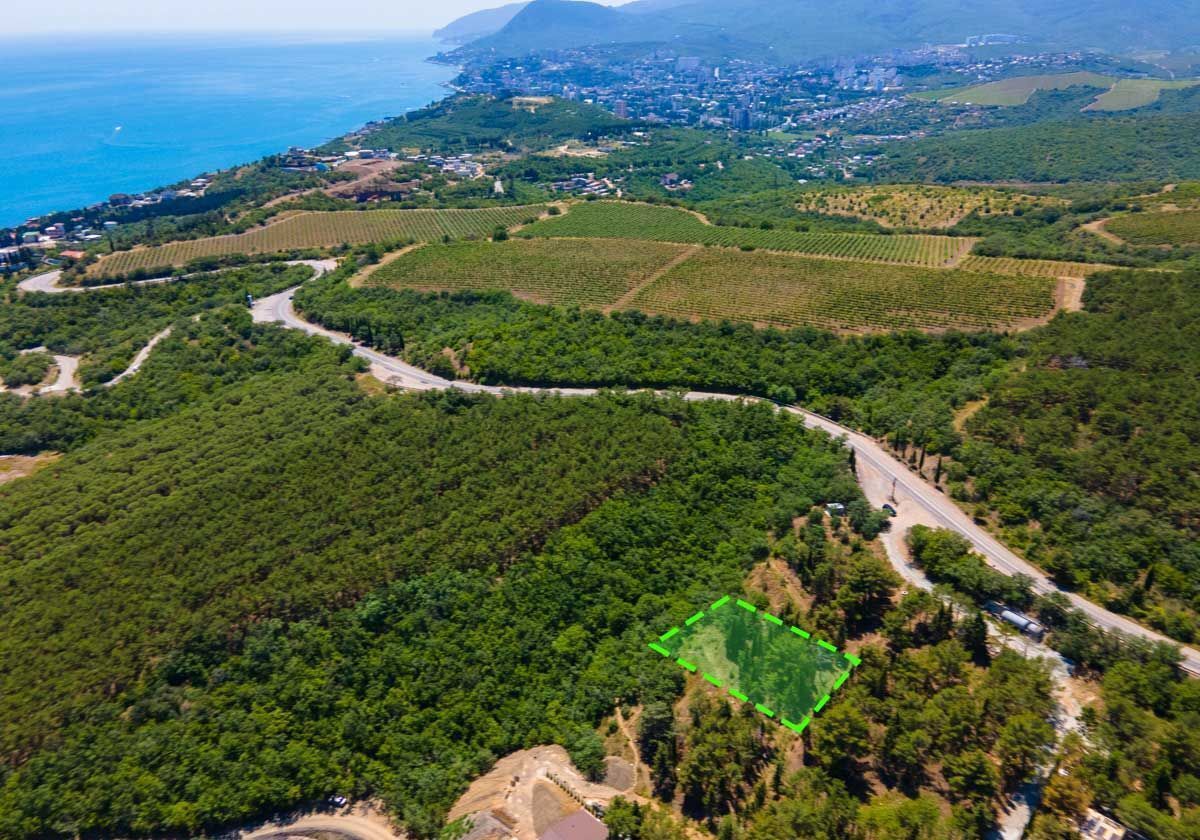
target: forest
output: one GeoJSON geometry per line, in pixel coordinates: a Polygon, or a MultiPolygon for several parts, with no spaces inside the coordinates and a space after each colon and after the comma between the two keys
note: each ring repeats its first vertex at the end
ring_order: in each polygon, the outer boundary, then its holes
{"type": "Polygon", "coordinates": [[[445,809],[468,781],[509,750],[548,741],[567,743],[586,765],[596,723],[618,696],[673,696],[679,680],[640,655],[643,638],[677,605],[735,587],[765,552],[767,523],[788,520],[828,501],[855,502],[859,492],[839,447],[769,408],[617,396],[588,400],[477,398],[455,394],[371,397],[358,385],[358,364],[324,342],[249,324],[246,313],[227,308],[205,317],[156,353],[145,373],[110,391],[127,404],[125,417],[39,473],[3,489],[3,541],[3,740],[7,761],[0,770],[0,836],[199,830],[335,794],[382,796],[420,837],[437,835],[445,809]],[[133,419],[155,374],[187,380],[189,369],[226,369],[226,381],[157,417],[133,419]]]}

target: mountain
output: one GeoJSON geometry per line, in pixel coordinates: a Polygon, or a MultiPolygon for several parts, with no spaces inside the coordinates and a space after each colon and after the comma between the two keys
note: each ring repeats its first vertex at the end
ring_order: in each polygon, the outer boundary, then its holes
{"type": "Polygon", "coordinates": [[[529,2],[515,2],[496,8],[481,10],[461,17],[434,32],[434,37],[444,42],[455,44],[464,44],[490,35],[505,27],[513,18],[527,6],[529,2]]]}
{"type": "Polygon", "coordinates": [[[652,40],[645,31],[643,19],[600,4],[578,0],[532,0],[496,33],[470,43],[469,50],[494,52],[499,55],[514,56],[544,49],[611,43],[627,43],[652,40]]]}
{"type": "Polygon", "coordinates": [[[1119,53],[1137,49],[1172,49],[1200,43],[1200,18],[1185,4],[1156,0],[1133,4],[1120,0],[832,0],[639,0],[617,9],[579,0],[533,0],[496,32],[468,44],[468,51],[514,56],[540,50],[617,43],[671,43],[677,47],[699,51],[722,49],[728,56],[771,55],[786,60],[854,55],[938,43],[962,43],[968,36],[995,33],[1015,35],[1039,45],[1073,48],[1095,47],[1119,53]]]}

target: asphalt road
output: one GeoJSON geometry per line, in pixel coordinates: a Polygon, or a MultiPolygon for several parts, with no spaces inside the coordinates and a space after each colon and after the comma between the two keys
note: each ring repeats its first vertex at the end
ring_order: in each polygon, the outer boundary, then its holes
{"type": "MultiPolygon", "coordinates": [[[[1158,633],[1059,587],[1039,570],[1007,548],[968,516],[952,501],[872,439],[826,418],[796,407],[786,407],[786,411],[801,417],[805,425],[845,439],[847,445],[853,449],[859,462],[864,462],[889,480],[895,480],[897,489],[928,512],[942,526],[964,536],[988,563],[1006,575],[1022,574],[1032,579],[1035,591],[1044,594],[1060,592],[1097,627],[1147,639],[1179,644],[1158,633]]],[[[470,392],[498,394],[521,392],[550,392],[570,396],[589,396],[597,393],[597,389],[549,388],[503,388],[448,380],[421,370],[398,359],[360,345],[345,334],[336,333],[307,322],[295,312],[292,302],[295,288],[260,301],[254,308],[255,320],[273,322],[354,347],[354,353],[368,361],[377,378],[398,386],[418,390],[456,388],[470,392]]],[[[1200,651],[1181,645],[1182,658],[1181,669],[1193,676],[1200,676],[1200,651]]],[[[689,400],[738,399],[729,395],[690,391],[684,397],[689,400]]]]}

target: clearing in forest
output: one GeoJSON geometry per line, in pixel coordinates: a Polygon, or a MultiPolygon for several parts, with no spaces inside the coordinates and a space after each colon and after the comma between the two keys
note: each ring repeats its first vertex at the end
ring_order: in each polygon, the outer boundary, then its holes
{"type": "Polygon", "coordinates": [[[891,235],[814,232],[708,225],[689,212],[672,207],[612,201],[596,201],[573,205],[565,215],[545,219],[525,229],[521,235],[539,237],[622,238],[786,252],[895,264],[947,268],[968,252],[976,240],[968,238],[937,235],[891,235]]]}
{"type": "Polygon", "coordinates": [[[651,650],[698,676],[739,702],[752,704],[759,713],[800,734],[844,684],[860,660],[851,654],[839,652],[833,645],[741,599],[726,595],[649,644],[651,650]]]}
{"type": "Polygon", "coordinates": [[[633,309],[682,318],[730,319],[783,327],[812,326],[844,332],[866,332],[891,329],[960,330],[1018,328],[1053,311],[1055,283],[1048,278],[843,261],[761,252],[749,254],[729,249],[704,249],[641,290],[629,303],[633,309]]]}
{"type": "Polygon", "coordinates": [[[1051,204],[1066,204],[1060,199],[1032,196],[994,189],[981,189],[928,185],[887,185],[883,186],[847,187],[817,190],[804,193],[796,204],[799,211],[837,216],[849,216],[875,222],[887,228],[907,227],[911,228],[942,229],[951,227],[975,211],[985,217],[1013,214],[1017,209],[1026,210],[1051,204]]]}
{"type": "Polygon", "coordinates": [[[270,224],[243,233],[175,242],[159,246],[122,251],[103,258],[88,270],[94,276],[117,276],[141,269],[181,266],[196,258],[275,253],[306,249],[409,240],[429,243],[448,237],[452,239],[489,236],[498,228],[510,228],[537,218],[546,208],[542,206],[510,206],[481,209],[393,210],[307,212],[297,213],[270,224]]]}
{"type": "Polygon", "coordinates": [[[379,268],[365,279],[364,285],[425,290],[507,290],[524,299],[546,304],[608,307],[676,261],[685,257],[694,246],[646,241],[606,239],[573,240],[517,239],[500,242],[458,242],[429,245],[415,250],[379,268]]]}

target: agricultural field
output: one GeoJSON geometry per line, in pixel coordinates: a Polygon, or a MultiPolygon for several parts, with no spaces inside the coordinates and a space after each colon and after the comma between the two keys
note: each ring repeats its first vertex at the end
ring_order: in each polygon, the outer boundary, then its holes
{"type": "Polygon", "coordinates": [[[1200,208],[1189,210],[1152,212],[1117,216],[1107,223],[1106,227],[1111,233],[1135,245],[1193,245],[1200,244],[1200,208]]]}
{"type": "Polygon", "coordinates": [[[1088,72],[1024,76],[962,88],[920,93],[914,97],[944,103],[989,106],[1016,106],[1026,104],[1035,92],[1042,90],[1064,90],[1078,86],[1099,88],[1105,90],[1082,110],[1089,111],[1115,112],[1135,109],[1157,102],[1163,90],[1185,89],[1200,84],[1200,79],[1173,80],[1120,78],[1088,72]]]}
{"type": "Polygon", "coordinates": [[[1054,281],[1044,278],[839,261],[772,253],[747,254],[731,250],[704,249],[640,291],[631,301],[631,308],[682,318],[730,319],[784,327],[807,325],[845,332],[864,332],[910,328],[926,330],[1014,328],[1049,314],[1054,307],[1054,281]]]}
{"type": "Polygon", "coordinates": [[[769,250],[857,260],[929,267],[947,267],[970,251],[975,239],[934,235],[884,235],[770,230],[709,225],[691,213],[670,207],[618,202],[587,202],[574,205],[565,215],[546,219],[525,229],[522,236],[645,239],[668,242],[769,250]]]}
{"type": "Polygon", "coordinates": [[[1087,263],[1038,259],[1023,259],[1003,257],[968,256],[959,265],[960,270],[1017,276],[1053,278],[1085,279],[1091,275],[1103,271],[1112,270],[1114,266],[1096,263],[1087,263]]]}
{"type": "Polygon", "coordinates": [[[797,209],[805,212],[854,217],[872,221],[889,228],[906,227],[932,229],[950,228],[974,211],[984,216],[1007,215],[1017,210],[1067,203],[1058,199],[1025,195],[993,189],[980,189],[919,185],[894,185],[890,186],[843,188],[815,191],[805,194],[797,204],[797,209]]]}
{"type": "Polygon", "coordinates": [[[1109,112],[1130,110],[1154,103],[1158,100],[1163,90],[1185,89],[1200,84],[1200,80],[1195,79],[1171,81],[1154,79],[1120,79],[1109,89],[1083,110],[1090,111],[1105,111],[1109,112]]]}
{"type": "Polygon", "coordinates": [[[936,91],[917,95],[918,98],[929,99],[948,104],[961,104],[987,106],[1016,106],[1026,104],[1035,92],[1042,90],[1063,90],[1078,86],[1108,89],[1118,80],[1112,77],[1089,72],[1076,72],[1067,74],[1053,74],[1033,75],[1010,78],[964,88],[936,91]]]}
{"type": "Polygon", "coordinates": [[[364,285],[425,290],[508,290],[519,297],[545,304],[609,307],[660,272],[697,249],[693,246],[654,242],[607,239],[578,240],[516,239],[502,242],[458,242],[423,246],[385,265],[369,275],[364,285]]]}
{"type": "Polygon", "coordinates": [[[99,261],[88,272],[94,275],[121,275],[139,269],[183,265],[195,258],[247,254],[262,254],[310,248],[334,247],[343,244],[363,244],[411,239],[424,242],[437,241],[446,236],[456,238],[489,236],[497,227],[511,228],[539,215],[546,209],[542,205],[466,210],[396,210],[305,212],[290,215],[274,223],[239,234],[198,239],[116,253],[99,261]]]}

